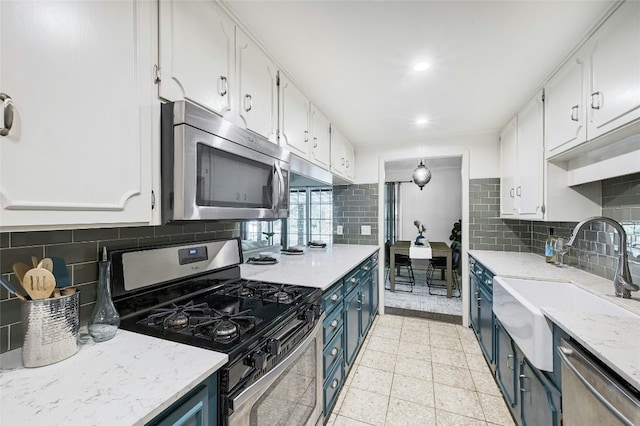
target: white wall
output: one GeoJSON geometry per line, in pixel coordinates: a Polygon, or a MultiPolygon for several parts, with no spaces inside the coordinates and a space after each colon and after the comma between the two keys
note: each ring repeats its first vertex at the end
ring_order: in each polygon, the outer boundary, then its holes
{"type": "Polygon", "coordinates": [[[455,151],[469,150],[469,179],[499,177],[499,141],[497,133],[487,133],[489,134],[460,136],[432,140],[418,143],[404,144],[399,145],[390,140],[388,145],[380,145],[361,147],[356,147],[356,170],[355,183],[373,183],[378,182],[378,168],[380,155],[386,158],[410,158],[448,156],[455,151]]]}
{"type": "MultiPolygon", "coordinates": [[[[413,240],[419,234],[413,222],[418,219],[427,227],[427,231],[423,234],[428,240],[450,243],[449,236],[454,223],[462,217],[461,168],[439,168],[431,167],[432,179],[421,191],[418,186],[413,183],[404,183],[400,184],[399,217],[398,231],[400,240],[413,240]]],[[[408,170],[404,173],[405,181],[407,176],[411,176],[412,170],[408,170]]],[[[387,174],[385,180],[390,181],[394,173],[387,174]]]]}

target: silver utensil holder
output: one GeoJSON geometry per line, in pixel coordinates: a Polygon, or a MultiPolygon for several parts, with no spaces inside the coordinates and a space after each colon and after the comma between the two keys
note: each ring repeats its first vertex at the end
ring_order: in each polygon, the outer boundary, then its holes
{"type": "Polygon", "coordinates": [[[78,341],[79,319],[79,292],[70,295],[47,299],[26,301],[22,303],[22,322],[24,333],[22,352],[23,367],[38,367],[55,363],[74,355],[79,349],[78,341]]]}

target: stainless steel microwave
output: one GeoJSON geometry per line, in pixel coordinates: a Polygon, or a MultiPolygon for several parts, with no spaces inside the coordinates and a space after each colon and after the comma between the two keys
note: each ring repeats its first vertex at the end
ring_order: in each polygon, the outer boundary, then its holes
{"type": "Polygon", "coordinates": [[[289,204],[289,173],[290,153],[259,135],[239,127],[215,114],[188,101],[164,103],[161,108],[161,151],[162,219],[163,223],[174,221],[213,220],[245,220],[250,219],[267,220],[287,217],[289,204]]]}

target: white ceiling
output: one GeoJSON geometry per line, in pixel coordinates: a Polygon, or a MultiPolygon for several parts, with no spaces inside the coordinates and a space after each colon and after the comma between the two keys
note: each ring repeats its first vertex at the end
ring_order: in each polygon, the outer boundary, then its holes
{"type": "Polygon", "coordinates": [[[611,1],[590,0],[586,1],[344,1],[271,1],[223,0],[240,21],[263,45],[343,134],[357,146],[425,141],[435,138],[499,131],[560,63],[578,44],[612,5],[611,1]],[[412,70],[413,64],[421,59],[430,62],[431,68],[420,74],[412,70]],[[417,125],[413,120],[422,115],[430,117],[428,125],[417,125]]]}

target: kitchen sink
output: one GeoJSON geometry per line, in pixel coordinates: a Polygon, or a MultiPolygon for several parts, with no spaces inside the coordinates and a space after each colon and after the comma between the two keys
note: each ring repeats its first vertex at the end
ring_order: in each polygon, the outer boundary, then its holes
{"type": "Polygon", "coordinates": [[[623,317],[638,317],[631,312],[598,296],[582,289],[574,284],[513,278],[495,277],[493,283],[493,309],[496,316],[526,356],[538,369],[546,371],[553,371],[553,346],[552,323],[544,315],[541,309],[556,309],[564,311],[572,311],[592,315],[596,314],[623,317]]]}

